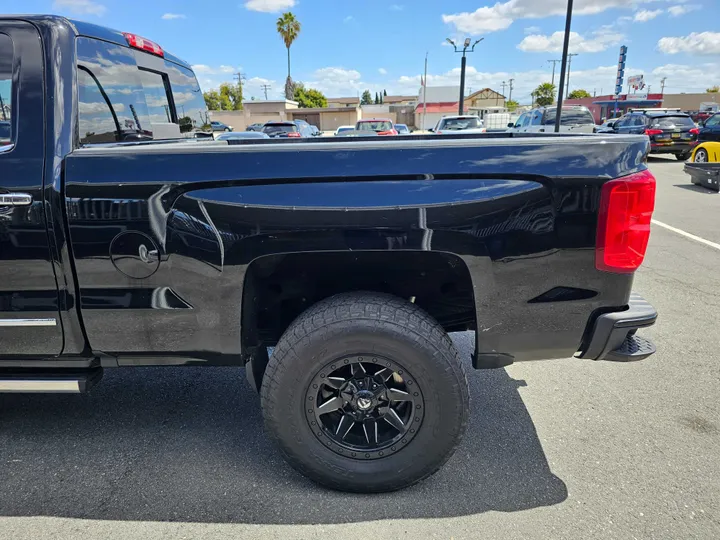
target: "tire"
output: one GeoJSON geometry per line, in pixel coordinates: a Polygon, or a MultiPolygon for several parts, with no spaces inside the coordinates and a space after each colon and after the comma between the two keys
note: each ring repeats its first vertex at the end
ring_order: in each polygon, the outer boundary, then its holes
{"type": "Polygon", "coordinates": [[[680,161],[685,161],[690,157],[691,153],[692,152],[683,152],[685,153],[675,154],[676,159],[680,161]]]}
{"type": "MultiPolygon", "coordinates": [[[[414,304],[390,295],[367,292],[355,292],[333,296],[311,307],[294,321],[280,339],[268,363],[261,389],[261,401],[266,428],[291,466],[314,481],[333,489],[352,492],[387,492],[407,487],[435,473],[454,453],[466,429],[469,407],[469,394],[466,375],[458,353],[446,332],[431,316],[414,304]],[[373,375],[369,381],[381,381],[388,372],[386,395],[399,392],[389,387],[400,383],[409,392],[402,401],[391,400],[390,407],[377,407],[368,412],[359,410],[360,397],[354,409],[349,402],[330,413],[319,413],[322,407],[346,394],[349,381],[334,391],[325,381],[352,377],[342,370],[373,375]],[[374,449],[360,448],[372,442],[363,422],[354,422],[345,434],[359,446],[353,446],[334,432],[335,426],[325,426],[338,417],[337,431],[348,414],[380,414],[392,407],[394,403],[401,416],[411,409],[404,423],[405,434],[385,417],[375,422],[374,449]],[[389,440],[398,440],[391,446],[381,447],[389,440]]],[[[363,380],[353,379],[355,385],[361,385],[363,380]]]]}
{"type": "Polygon", "coordinates": [[[708,163],[708,155],[707,151],[703,148],[701,148],[695,151],[694,162],[708,163]]]}
{"type": "Polygon", "coordinates": [[[229,132],[231,131],[230,128],[225,128],[224,130],[225,132],[229,132]]]}

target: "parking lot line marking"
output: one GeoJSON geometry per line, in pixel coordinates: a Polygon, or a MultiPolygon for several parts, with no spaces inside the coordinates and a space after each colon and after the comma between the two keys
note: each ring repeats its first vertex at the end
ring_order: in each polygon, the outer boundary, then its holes
{"type": "Polygon", "coordinates": [[[720,244],[713,242],[679,229],[659,221],[652,219],[651,222],[656,225],[660,226],[664,228],[693,240],[706,245],[715,249],[720,250],[720,244]]]}

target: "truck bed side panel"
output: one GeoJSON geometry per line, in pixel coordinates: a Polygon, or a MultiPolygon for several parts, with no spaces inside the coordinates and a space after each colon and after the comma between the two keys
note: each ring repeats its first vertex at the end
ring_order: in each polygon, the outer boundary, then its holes
{"type": "Polygon", "coordinates": [[[245,273],[251,262],[265,255],[301,252],[346,251],[433,251],[455,254],[465,262],[473,279],[479,351],[512,354],[517,360],[569,356],[578,349],[588,320],[596,309],[625,306],[630,292],[632,277],[598,272],[594,267],[594,246],[600,185],[607,180],[643,169],[647,143],[643,137],[578,137],[573,139],[544,137],[507,139],[463,139],[243,146],[153,145],[141,147],[83,149],[68,156],[65,181],[70,232],[79,281],[83,317],[92,349],[112,354],[127,352],[142,356],[171,355],[217,363],[240,354],[240,309],[245,273]]]}

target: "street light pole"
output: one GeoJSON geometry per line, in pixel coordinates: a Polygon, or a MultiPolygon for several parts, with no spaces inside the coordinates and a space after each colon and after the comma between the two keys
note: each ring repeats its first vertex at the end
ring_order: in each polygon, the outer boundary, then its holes
{"type": "Polygon", "coordinates": [[[465,82],[466,60],[466,52],[474,52],[475,46],[485,39],[481,38],[471,45],[471,39],[466,37],[462,49],[458,49],[454,41],[447,37],[446,41],[454,47],[454,52],[458,53],[462,53],[461,66],[460,94],[459,97],[459,114],[464,115],[464,92],[465,82]]]}
{"type": "Polygon", "coordinates": [[[563,94],[565,79],[565,74],[567,62],[571,24],[573,3],[573,0],[568,0],[563,48],[561,64],[560,82],[559,86],[557,102],[556,114],[554,130],[557,134],[560,130],[562,108],[563,94]]]}

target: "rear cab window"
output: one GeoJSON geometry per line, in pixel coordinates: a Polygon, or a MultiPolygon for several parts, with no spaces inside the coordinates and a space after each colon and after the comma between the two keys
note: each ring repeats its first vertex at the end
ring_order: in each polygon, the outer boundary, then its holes
{"type": "Polygon", "coordinates": [[[78,60],[78,132],[80,144],[124,142],[194,136],[194,132],[205,129],[209,122],[204,100],[195,76],[191,70],[163,58],[125,46],[87,37],[78,37],[76,41],[78,60]]]}
{"type": "Polygon", "coordinates": [[[356,129],[360,131],[389,131],[393,129],[392,123],[388,121],[361,121],[357,123],[356,129]]]}
{"type": "Polygon", "coordinates": [[[6,148],[9,149],[14,141],[14,137],[12,124],[13,66],[14,47],[11,38],[6,34],[0,33],[0,151],[6,148]]]}

